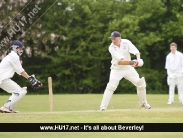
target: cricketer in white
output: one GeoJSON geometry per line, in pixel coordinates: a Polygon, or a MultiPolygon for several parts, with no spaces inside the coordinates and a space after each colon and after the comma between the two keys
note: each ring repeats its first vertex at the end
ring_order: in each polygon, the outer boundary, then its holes
{"type": "Polygon", "coordinates": [[[15,113],[19,112],[14,110],[14,106],[27,92],[27,87],[25,87],[21,88],[17,83],[10,79],[11,78],[12,78],[15,72],[20,75],[21,75],[27,79],[29,78],[29,76],[22,67],[19,56],[23,53],[23,45],[20,41],[16,40],[12,42],[10,46],[10,53],[4,58],[3,59],[0,64],[0,88],[1,88],[9,93],[13,93],[12,94],[6,103],[0,108],[0,112],[7,113],[15,113]]]}
{"type": "Polygon", "coordinates": [[[167,69],[167,73],[168,77],[167,78],[167,82],[169,86],[169,97],[167,105],[168,104],[173,104],[174,100],[175,89],[175,85],[177,85],[178,89],[179,102],[182,104],[183,104],[183,73],[183,54],[177,50],[177,44],[173,42],[173,43],[170,44],[170,48],[171,52],[166,56],[165,68],[167,69]]]}
{"type": "Polygon", "coordinates": [[[137,88],[137,92],[139,99],[139,103],[140,107],[145,107],[146,109],[150,109],[151,107],[148,103],[146,99],[146,84],[145,79],[144,77],[140,78],[139,75],[135,69],[134,66],[128,65],[118,65],[118,62],[121,60],[131,60],[130,52],[131,53],[135,55],[136,55],[137,61],[137,62],[141,60],[140,57],[140,53],[139,51],[129,40],[125,39],[121,39],[121,35],[119,32],[116,31],[112,32],[110,37],[112,42],[110,46],[109,47],[109,51],[111,55],[112,59],[111,64],[112,62],[111,68],[109,81],[104,92],[102,101],[100,107],[100,111],[104,111],[106,110],[114,92],[118,86],[121,79],[124,78],[128,80],[133,83],[136,87],[137,88]]]}

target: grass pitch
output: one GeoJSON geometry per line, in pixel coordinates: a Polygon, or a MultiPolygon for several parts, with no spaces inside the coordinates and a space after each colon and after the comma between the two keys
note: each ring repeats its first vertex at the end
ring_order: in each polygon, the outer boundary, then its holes
{"type": "MultiPolygon", "coordinates": [[[[49,99],[48,95],[27,95],[22,99],[18,102],[15,108],[21,112],[17,114],[0,114],[0,123],[31,123],[35,122],[46,123],[183,123],[183,106],[178,101],[178,97],[179,96],[175,95],[175,102],[171,105],[167,105],[168,95],[147,95],[148,102],[152,107],[152,109],[139,108],[138,103],[138,99],[137,95],[119,94],[114,94],[111,100],[107,111],[101,113],[99,110],[100,103],[102,98],[102,94],[75,94],[71,95],[67,94],[61,95],[53,95],[53,112],[49,112],[49,99]]],[[[123,137],[128,138],[134,138],[138,137],[143,138],[164,137],[169,138],[173,137],[178,138],[183,136],[183,133],[169,133],[165,132],[161,133],[147,133],[143,132],[139,133],[131,132],[133,133],[125,132],[100,132],[102,133],[94,132],[82,132],[84,133],[76,132],[59,132],[55,133],[51,132],[29,133],[30,132],[14,133],[2,133],[1,131],[0,136],[1,138],[8,137],[17,138],[21,137],[22,138],[26,137],[27,138],[39,137],[50,138],[56,137],[71,138],[80,138],[84,137],[91,138],[103,138],[101,137],[109,138],[113,137],[115,138],[119,138],[123,137]]],[[[0,95],[0,105],[3,105],[5,101],[9,98],[9,95],[0,95]]]]}

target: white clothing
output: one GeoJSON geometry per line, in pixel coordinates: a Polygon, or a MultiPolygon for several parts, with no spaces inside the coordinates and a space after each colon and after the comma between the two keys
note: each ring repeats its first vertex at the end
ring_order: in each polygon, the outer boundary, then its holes
{"type": "Polygon", "coordinates": [[[183,101],[183,84],[182,86],[183,80],[183,54],[180,52],[176,50],[176,52],[174,54],[171,52],[167,55],[165,65],[165,69],[166,67],[168,76],[167,78],[167,82],[169,86],[169,97],[168,101],[169,103],[173,103],[174,102],[175,86],[177,85],[178,90],[178,94],[180,103],[182,103],[183,101]]]}
{"type": "Polygon", "coordinates": [[[4,103],[4,107],[9,108],[7,109],[13,110],[14,106],[27,92],[26,87],[21,88],[17,83],[10,79],[11,78],[12,78],[15,72],[20,75],[20,73],[24,71],[24,69],[23,69],[18,55],[14,51],[10,51],[12,52],[10,53],[4,58],[3,59],[0,64],[0,88],[1,88],[7,92],[12,94],[5,104],[4,103]]]}
{"type": "Polygon", "coordinates": [[[130,65],[118,65],[119,60],[120,60],[123,58],[127,60],[131,60],[130,52],[131,53],[135,55],[140,52],[139,51],[129,40],[125,39],[121,39],[120,47],[117,46],[112,43],[109,47],[109,51],[111,54],[112,59],[111,64],[111,69],[109,81],[104,92],[103,98],[100,106],[100,110],[106,110],[112,96],[112,95],[118,86],[121,79],[125,78],[126,79],[133,83],[137,88],[137,93],[139,97],[139,105],[141,106],[146,105],[148,104],[146,100],[146,84],[144,78],[142,78],[140,79],[139,75],[135,69],[135,68],[130,65]]]}
{"type": "Polygon", "coordinates": [[[167,69],[167,73],[168,75],[174,73],[181,73],[179,74],[183,73],[183,54],[181,52],[177,51],[176,51],[174,55],[172,52],[167,55],[166,59],[165,68],[167,69]]]}
{"type": "Polygon", "coordinates": [[[0,85],[2,82],[2,80],[8,79],[13,77],[13,76],[15,72],[20,75],[20,73],[24,71],[24,69],[23,69],[18,55],[14,51],[10,51],[12,52],[10,53],[4,58],[3,59],[0,64],[0,85]]]}
{"type": "Polygon", "coordinates": [[[183,84],[182,86],[183,80],[183,74],[181,74],[173,73],[173,75],[172,73],[170,77],[170,74],[167,79],[169,87],[169,97],[168,102],[173,103],[174,101],[175,87],[177,84],[178,94],[179,102],[182,103],[183,101],[183,84]]]}
{"type": "Polygon", "coordinates": [[[109,51],[111,54],[112,59],[111,62],[112,66],[111,64],[111,69],[116,68],[116,69],[127,68],[131,67],[131,65],[118,65],[119,60],[121,60],[123,58],[127,60],[131,60],[131,58],[130,53],[136,55],[138,53],[140,53],[138,49],[132,44],[132,42],[126,39],[121,39],[120,46],[120,47],[117,46],[112,43],[111,44],[109,47],[109,51]]]}

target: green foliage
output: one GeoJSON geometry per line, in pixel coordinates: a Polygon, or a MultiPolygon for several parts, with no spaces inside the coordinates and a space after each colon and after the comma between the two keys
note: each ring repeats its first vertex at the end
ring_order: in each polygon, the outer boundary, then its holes
{"type": "MultiPolygon", "coordinates": [[[[147,87],[147,93],[155,93],[159,92],[163,93],[167,93],[166,72],[164,68],[165,64],[165,58],[169,51],[169,44],[173,41],[178,44],[178,50],[183,51],[182,44],[183,31],[182,4],[180,0],[176,0],[172,1],[168,0],[131,0],[126,2],[125,0],[64,0],[60,1],[50,0],[37,2],[33,1],[29,6],[22,11],[21,15],[27,16],[36,4],[42,9],[31,20],[32,22],[22,27],[22,31],[27,33],[20,37],[25,46],[31,48],[31,57],[24,53],[22,58],[24,67],[29,74],[34,74],[43,82],[44,86],[40,93],[43,93],[48,90],[47,79],[50,75],[53,79],[53,88],[55,93],[103,93],[109,79],[111,57],[108,51],[108,47],[111,42],[109,38],[110,32],[116,30],[121,32],[123,38],[131,40],[133,44],[137,46],[145,63],[143,67],[137,69],[140,75],[146,77],[147,87]]],[[[7,9],[3,5],[1,12],[3,21],[0,21],[0,23],[4,25],[8,20],[4,13],[6,11],[10,11],[6,14],[11,17],[21,10],[26,3],[23,3],[17,7],[18,3],[14,2],[9,5],[16,7],[14,10],[7,9]]],[[[115,93],[136,93],[136,88],[129,82],[125,80],[122,80],[115,93]]],[[[22,78],[16,75],[13,79],[22,85],[27,85],[27,82],[22,78]]],[[[2,32],[0,38],[4,38],[3,33],[2,32]]],[[[18,17],[15,21],[19,21],[18,17]]]]}

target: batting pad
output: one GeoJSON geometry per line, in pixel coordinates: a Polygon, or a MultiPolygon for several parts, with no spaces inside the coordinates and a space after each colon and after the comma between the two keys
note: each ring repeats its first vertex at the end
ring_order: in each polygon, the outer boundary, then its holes
{"type": "Polygon", "coordinates": [[[142,90],[137,90],[137,92],[139,99],[139,105],[142,106],[143,104],[147,104],[146,97],[146,89],[142,90]]]}
{"type": "Polygon", "coordinates": [[[101,109],[105,109],[106,110],[111,99],[113,94],[117,87],[119,83],[119,81],[117,80],[110,80],[109,83],[108,83],[104,93],[100,108],[101,109]]]}
{"type": "Polygon", "coordinates": [[[142,105],[147,103],[146,98],[146,83],[144,77],[143,77],[137,82],[136,87],[137,85],[137,92],[139,99],[139,103],[141,107],[142,105]]]}
{"type": "Polygon", "coordinates": [[[110,90],[106,88],[105,92],[104,93],[102,101],[100,107],[100,109],[105,109],[106,110],[111,99],[113,94],[113,91],[110,90]]]}
{"type": "Polygon", "coordinates": [[[5,107],[11,110],[13,109],[15,104],[27,93],[27,87],[23,87],[21,90],[21,91],[13,93],[12,94],[8,100],[4,105],[4,107],[5,107]]]}
{"type": "Polygon", "coordinates": [[[136,83],[137,89],[141,89],[142,87],[142,89],[146,87],[146,85],[145,78],[143,77],[136,83]]]}

